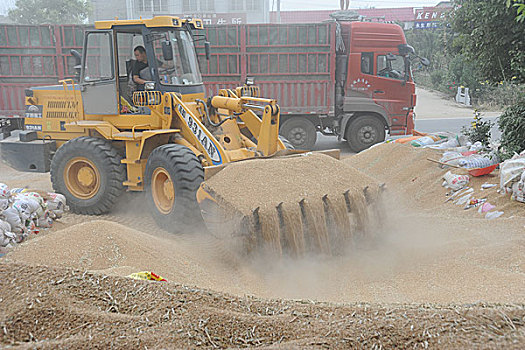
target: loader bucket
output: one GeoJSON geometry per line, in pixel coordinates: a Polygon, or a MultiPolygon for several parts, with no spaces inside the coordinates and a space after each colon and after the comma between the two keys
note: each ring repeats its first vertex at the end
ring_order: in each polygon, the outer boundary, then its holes
{"type": "Polygon", "coordinates": [[[381,187],[378,182],[357,170],[327,155],[315,153],[304,153],[265,159],[255,159],[229,164],[202,184],[202,189],[212,201],[202,201],[201,206],[203,217],[212,233],[217,231],[228,232],[241,237],[245,249],[248,253],[261,250],[279,255],[301,256],[310,252],[326,254],[341,254],[359,238],[371,235],[382,220],[382,212],[380,204],[381,187]]]}

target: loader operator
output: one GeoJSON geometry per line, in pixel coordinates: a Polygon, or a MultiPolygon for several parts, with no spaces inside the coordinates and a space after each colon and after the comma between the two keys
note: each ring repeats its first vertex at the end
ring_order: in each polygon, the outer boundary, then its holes
{"type": "MultiPolygon", "coordinates": [[[[137,84],[136,91],[144,91],[144,84],[148,81],[152,81],[153,79],[149,70],[148,62],[145,48],[140,45],[134,48],[134,53],[136,61],[133,65],[132,69],[132,73],[133,81],[137,84]]],[[[157,59],[157,64],[159,68],[164,68],[165,64],[161,61],[157,59]]]]}

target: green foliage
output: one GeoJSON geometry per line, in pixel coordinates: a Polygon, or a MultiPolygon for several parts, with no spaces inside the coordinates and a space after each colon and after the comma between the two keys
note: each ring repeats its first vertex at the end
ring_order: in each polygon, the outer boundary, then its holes
{"type": "Polygon", "coordinates": [[[431,72],[430,76],[432,85],[436,88],[438,88],[443,83],[445,79],[445,75],[444,71],[440,70],[436,70],[432,72],[431,72]]]}
{"type": "Polygon", "coordinates": [[[456,93],[458,85],[469,87],[472,100],[477,106],[492,107],[507,106],[516,102],[525,85],[525,16],[525,12],[518,10],[525,6],[525,0],[454,0],[455,7],[447,17],[448,24],[437,29],[427,30],[410,30],[406,32],[407,42],[414,47],[418,54],[430,59],[431,66],[421,71],[415,72],[416,83],[431,87],[452,96],[456,93]],[[517,16],[523,20],[516,21],[516,10],[520,11],[517,16]]]}
{"type": "Polygon", "coordinates": [[[481,86],[473,91],[474,103],[479,106],[490,108],[502,106],[509,106],[518,102],[525,91],[525,85],[515,84],[511,79],[511,82],[506,82],[502,81],[497,83],[491,83],[487,81],[479,83],[481,86]]]}
{"type": "Polygon", "coordinates": [[[506,6],[505,2],[500,0],[454,0],[455,9],[450,16],[450,24],[453,31],[459,35],[454,39],[454,44],[464,56],[465,61],[474,62],[483,78],[496,82],[509,80],[511,76],[516,76],[518,82],[525,82],[525,22],[515,22],[516,10],[506,6]]]}
{"type": "Polygon", "coordinates": [[[80,24],[86,21],[90,13],[91,9],[89,1],[85,0],[17,0],[13,9],[9,10],[9,18],[16,23],[23,24],[80,24]]]}
{"type": "Polygon", "coordinates": [[[523,0],[507,0],[507,7],[508,7],[512,6],[516,8],[517,13],[516,20],[518,22],[524,22],[525,20],[525,4],[523,0]]]}
{"type": "Polygon", "coordinates": [[[474,143],[480,141],[484,146],[488,145],[491,137],[491,129],[494,123],[490,121],[484,121],[479,111],[475,111],[474,120],[471,124],[470,128],[464,127],[462,129],[462,134],[468,137],[470,142],[474,143]]]}
{"type": "Polygon", "coordinates": [[[450,60],[449,64],[448,73],[448,77],[449,81],[455,82],[460,85],[469,87],[472,91],[479,87],[479,83],[482,79],[482,75],[479,70],[478,66],[475,62],[469,61],[464,59],[463,55],[456,55],[450,60]]]}
{"type": "Polygon", "coordinates": [[[499,150],[500,158],[503,160],[511,158],[514,153],[519,153],[525,149],[525,94],[522,94],[521,99],[513,105],[507,108],[503,114],[499,117],[498,126],[502,133],[501,144],[499,150]]]}

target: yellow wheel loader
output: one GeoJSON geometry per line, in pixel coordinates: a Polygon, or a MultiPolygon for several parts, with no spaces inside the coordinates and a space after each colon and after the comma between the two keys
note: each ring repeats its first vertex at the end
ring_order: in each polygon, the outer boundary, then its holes
{"type": "MultiPolygon", "coordinates": [[[[145,191],[149,207],[160,226],[172,231],[189,231],[202,216],[198,202],[217,203],[217,197],[225,198],[224,193],[202,185],[205,179],[218,176],[226,165],[252,159],[273,157],[292,153],[278,136],[279,107],[274,99],[261,98],[257,86],[248,86],[221,90],[217,96],[206,98],[193,42],[204,38],[197,33],[203,26],[200,19],[183,19],[172,16],[160,16],[150,19],[102,21],[95,22],[95,29],[85,32],[83,53],[73,52],[79,72],[79,81],[65,80],[56,86],[36,87],[26,90],[26,129],[36,131],[42,148],[52,142],[57,148],[50,162],[51,178],[54,190],[66,196],[68,205],[74,213],[94,215],[106,213],[114,206],[123,191],[145,191]]],[[[246,216],[258,216],[249,231],[269,229],[279,231],[279,224],[268,226],[262,222],[261,205],[246,210],[240,221],[247,223],[246,216]]],[[[265,191],[263,182],[254,187],[254,195],[264,201],[265,191]]],[[[296,225],[303,226],[309,221],[299,214],[296,225]]],[[[272,204],[282,214],[283,202],[272,204]]],[[[209,43],[205,42],[206,56],[209,59],[209,43]]],[[[343,190],[337,196],[344,198],[343,190]]],[[[326,221],[331,216],[325,212],[326,221]]]]}

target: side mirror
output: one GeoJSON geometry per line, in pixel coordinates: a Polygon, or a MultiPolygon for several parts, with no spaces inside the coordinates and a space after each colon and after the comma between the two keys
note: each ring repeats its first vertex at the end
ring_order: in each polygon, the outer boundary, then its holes
{"type": "Polygon", "coordinates": [[[173,59],[173,52],[171,44],[171,42],[167,40],[163,41],[162,42],[162,52],[164,61],[172,61],[173,59]]]}
{"type": "Polygon", "coordinates": [[[210,42],[206,41],[204,42],[205,54],[207,60],[210,60],[211,54],[211,46],[210,42]]]}
{"type": "Polygon", "coordinates": [[[430,64],[430,60],[426,58],[422,57],[424,58],[420,58],[421,64],[426,67],[428,67],[430,64]]]}
{"type": "Polygon", "coordinates": [[[399,54],[402,56],[404,56],[412,54],[414,55],[415,53],[415,51],[413,47],[409,45],[405,44],[402,44],[398,45],[399,54]]]}
{"type": "Polygon", "coordinates": [[[70,53],[75,59],[75,64],[74,68],[75,72],[75,75],[77,79],[80,77],[81,69],[81,56],[79,52],[76,50],[72,49],[71,48],[70,53]]]}

